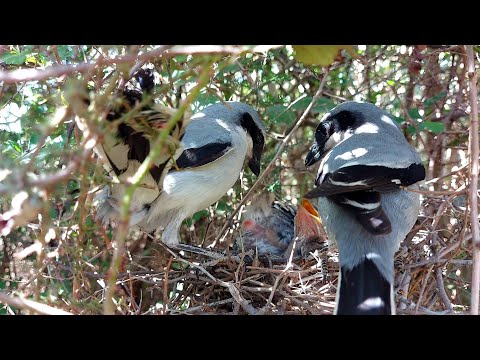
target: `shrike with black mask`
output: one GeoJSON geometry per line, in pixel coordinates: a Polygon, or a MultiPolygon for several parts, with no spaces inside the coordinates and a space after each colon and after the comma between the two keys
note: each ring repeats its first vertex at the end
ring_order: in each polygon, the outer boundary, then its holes
{"type": "Polygon", "coordinates": [[[349,101],[337,106],[323,117],[315,132],[315,140],[305,160],[306,167],[321,161],[316,178],[316,188],[304,196],[308,198],[318,198],[319,213],[331,242],[336,242],[339,251],[340,275],[335,314],[395,314],[395,305],[393,297],[394,255],[402,241],[415,223],[420,207],[419,194],[399,187],[416,187],[416,183],[425,178],[425,171],[418,153],[408,142],[390,115],[373,104],[349,101]]]}

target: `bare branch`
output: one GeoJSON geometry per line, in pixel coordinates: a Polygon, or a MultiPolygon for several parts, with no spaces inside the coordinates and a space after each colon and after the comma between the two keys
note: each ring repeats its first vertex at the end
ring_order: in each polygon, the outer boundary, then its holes
{"type": "Polygon", "coordinates": [[[477,81],[477,76],[475,68],[475,60],[472,46],[468,44],[465,48],[467,56],[467,75],[470,87],[470,104],[471,108],[470,117],[469,147],[470,179],[469,204],[473,247],[473,262],[472,284],[471,315],[478,315],[479,311],[480,291],[480,240],[479,231],[477,186],[478,188],[479,156],[478,118],[477,81]]]}
{"type": "Polygon", "coordinates": [[[19,297],[13,297],[2,291],[0,291],[0,302],[20,309],[29,310],[42,315],[73,315],[66,311],[52,307],[48,305],[37,302],[19,297]]]}
{"type": "MultiPolygon", "coordinates": [[[[225,54],[238,55],[245,51],[250,51],[247,47],[205,45],[197,46],[184,46],[170,50],[173,47],[170,45],[162,45],[155,49],[138,55],[130,55],[120,56],[113,58],[100,57],[96,63],[80,63],[76,65],[53,65],[44,69],[21,69],[10,71],[0,71],[0,82],[11,83],[26,81],[43,80],[64,75],[69,75],[78,72],[88,72],[100,66],[124,63],[133,63],[137,61],[142,63],[160,56],[165,57],[172,57],[177,55],[188,54],[206,55],[225,54]]],[[[253,51],[257,50],[254,47],[253,51]]]]}
{"type": "Polygon", "coordinates": [[[437,285],[440,297],[448,310],[453,312],[453,307],[451,303],[445,290],[443,278],[442,274],[442,270],[440,267],[435,270],[436,274],[437,285]]]}

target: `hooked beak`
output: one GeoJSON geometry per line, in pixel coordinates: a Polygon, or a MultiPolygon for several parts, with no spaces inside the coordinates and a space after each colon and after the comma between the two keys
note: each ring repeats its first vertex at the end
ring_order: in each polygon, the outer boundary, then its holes
{"type": "Polygon", "coordinates": [[[264,146],[264,141],[263,134],[260,134],[254,141],[252,152],[252,156],[248,163],[248,166],[253,173],[258,177],[259,176],[261,167],[260,162],[264,146]]]}
{"type": "Polygon", "coordinates": [[[253,173],[258,177],[260,173],[260,160],[254,156],[249,160],[248,165],[248,166],[253,173]]]}
{"type": "Polygon", "coordinates": [[[315,142],[310,149],[310,150],[306,157],[305,162],[305,166],[308,167],[318,162],[320,159],[322,155],[322,150],[317,142],[315,142]]]}
{"type": "Polygon", "coordinates": [[[317,188],[314,189],[305,194],[304,193],[304,198],[309,199],[317,198],[323,196],[325,196],[325,193],[323,189],[317,187],[317,188]]]}

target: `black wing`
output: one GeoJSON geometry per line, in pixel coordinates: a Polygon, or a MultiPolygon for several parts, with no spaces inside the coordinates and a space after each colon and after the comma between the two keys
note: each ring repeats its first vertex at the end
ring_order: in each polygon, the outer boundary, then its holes
{"type": "Polygon", "coordinates": [[[328,196],[328,198],[354,215],[359,223],[369,232],[375,235],[386,234],[390,233],[392,229],[390,220],[383,210],[381,202],[381,195],[378,191],[358,191],[328,196]]]}
{"type": "Polygon", "coordinates": [[[420,164],[412,164],[406,168],[392,168],[381,166],[355,165],[341,168],[330,174],[326,175],[322,183],[318,185],[315,189],[309,192],[305,197],[312,198],[364,190],[371,190],[381,192],[385,192],[398,189],[400,185],[404,186],[408,186],[424,179],[425,179],[425,168],[420,164]]]}
{"type": "Polygon", "coordinates": [[[305,195],[306,198],[327,197],[338,205],[348,210],[355,216],[357,220],[366,230],[375,235],[383,234],[387,234],[391,232],[391,222],[383,210],[381,202],[381,193],[398,189],[401,186],[408,186],[424,179],[425,177],[425,168],[420,164],[413,164],[406,168],[392,168],[381,166],[377,166],[357,165],[341,168],[330,174],[326,175],[322,183],[316,188],[305,195]]]}
{"type": "MultiPolygon", "coordinates": [[[[231,143],[212,143],[201,147],[195,148],[185,149],[180,156],[176,161],[176,164],[179,169],[183,169],[197,167],[207,164],[216,160],[221,157],[231,149],[231,143]]],[[[172,167],[172,171],[174,170],[172,167]]]]}

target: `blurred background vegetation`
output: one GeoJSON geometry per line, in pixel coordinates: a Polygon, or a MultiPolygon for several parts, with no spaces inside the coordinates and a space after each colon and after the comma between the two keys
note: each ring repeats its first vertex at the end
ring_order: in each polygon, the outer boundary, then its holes
{"type": "MultiPolygon", "coordinates": [[[[316,169],[305,170],[304,158],[312,141],[315,128],[323,114],[345,100],[369,101],[391,113],[412,145],[419,151],[427,171],[427,183],[423,186],[422,207],[417,224],[402,245],[396,259],[397,272],[395,285],[398,313],[463,313],[469,310],[472,263],[472,244],[467,211],[469,100],[464,46],[430,45],[374,45],[310,47],[283,46],[269,47],[239,46],[220,51],[204,51],[199,47],[172,47],[170,56],[144,57],[145,64],[138,61],[138,55],[155,51],[157,46],[21,45],[0,47],[0,74],[22,69],[71,69],[44,77],[30,71],[22,81],[0,81],[0,214],[4,214],[0,226],[0,290],[13,296],[19,295],[76,314],[101,314],[106,284],[112,257],[112,241],[115,229],[103,227],[95,221],[92,200],[95,190],[109,181],[92,152],[83,141],[84,134],[76,128],[68,94],[88,90],[98,115],[136,63],[156,70],[155,102],[177,108],[195,85],[202,70],[213,64],[210,80],[190,106],[194,112],[222,100],[242,101],[256,108],[264,120],[267,130],[266,146],[262,161],[263,168],[272,161],[279,146],[311,102],[323,78],[327,77],[321,95],[276,162],[276,166],[258,191],[274,192],[276,197],[296,204],[303,194],[312,188],[316,169]],[[86,63],[95,65],[74,71],[71,67],[86,63]],[[7,224],[8,211],[16,226],[7,224]],[[132,61],[115,61],[129,55],[132,61]]],[[[128,251],[122,265],[114,299],[118,313],[131,314],[192,313],[242,313],[227,296],[212,297],[219,287],[203,283],[204,292],[198,291],[199,273],[138,233],[131,234],[126,243],[128,251]],[[134,292],[141,293],[141,302],[132,300],[134,292]],[[205,307],[213,298],[223,303],[205,307]]],[[[194,215],[181,229],[184,243],[225,249],[234,242],[235,232],[216,242],[227,219],[257,178],[249,171],[244,171],[242,178],[218,203],[194,215]]],[[[335,267],[333,263],[331,276],[309,287],[287,280],[273,302],[279,313],[316,313],[313,308],[319,299],[330,304],[318,313],[331,313],[336,283],[335,267]],[[284,301],[288,294],[300,295],[315,290],[296,302],[284,301]],[[297,284],[293,292],[284,288],[297,284]]],[[[0,303],[0,314],[24,313],[28,310],[0,303]]],[[[99,136],[109,129],[99,120],[93,126],[99,136]]],[[[243,297],[252,300],[255,291],[247,287],[241,290],[243,297]]],[[[234,230],[242,216],[236,216],[233,225],[234,230]]],[[[474,47],[476,57],[480,48],[474,47]]]]}

